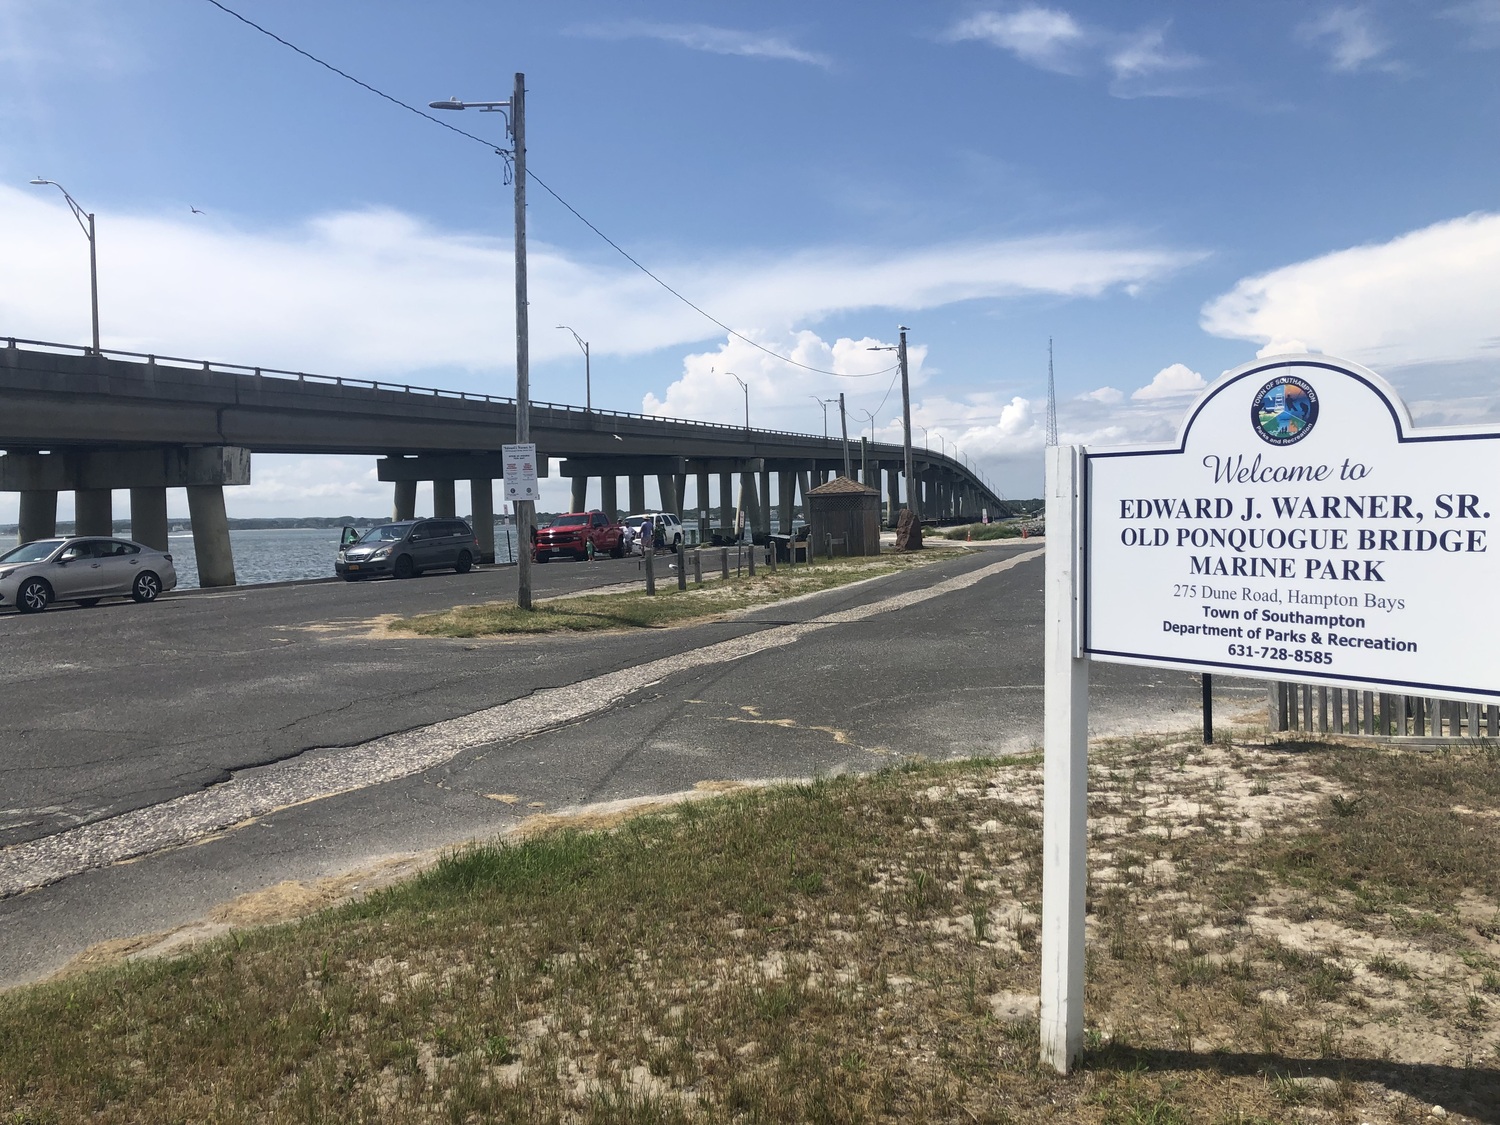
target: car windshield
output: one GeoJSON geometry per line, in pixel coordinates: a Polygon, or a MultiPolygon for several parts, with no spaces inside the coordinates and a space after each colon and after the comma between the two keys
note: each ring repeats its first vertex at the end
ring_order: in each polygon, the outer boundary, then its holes
{"type": "Polygon", "coordinates": [[[15,564],[42,561],[52,554],[64,540],[53,539],[51,540],[40,540],[21,545],[0,556],[0,564],[15,564]]]}
{"type": "Polygon", "coordinates": [[[359,539],[359,543],[373,543],[398,541],[404,537],[411,525],[405,524],[390,524],[377,526],[369,530],[359,539]]]}
{"type": "Polygon", "coordinates": [[[577,515],[566,515],[560,516],[553,520],[549,526],[557,528],[583,526],[587,526],[589,522],[589,517],[585,514],[579,514],[577,515]]]}

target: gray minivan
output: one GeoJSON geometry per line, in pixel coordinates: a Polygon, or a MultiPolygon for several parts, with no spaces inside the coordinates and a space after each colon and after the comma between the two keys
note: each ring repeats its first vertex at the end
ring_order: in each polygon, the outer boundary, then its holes
{"type": "Polygon", "coordinates": [[[336,573],[351,582],[367,576],[393,575],[397,578],[410,578],[426,570],[450,568],[461,574],[470,570],[479,554],[477,538],[467,521],[453,518],[429,518],[377,525],[351,542],[347,527],[335,564],[336,573]]]}

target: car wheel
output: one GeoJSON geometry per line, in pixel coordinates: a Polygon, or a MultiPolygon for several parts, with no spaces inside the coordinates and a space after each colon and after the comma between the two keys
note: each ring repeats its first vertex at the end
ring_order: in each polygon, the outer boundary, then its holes
{"type": "Polygon", "coordinates": [[[623,558],[626,552],[623,544],[618,544],[608,552],[611,558],[618,559],[623,558]]]}
{"type": "Polygon", "coordinates": [[[33,613],[45,610],[52,599],[53,593],[51,587],[44,579],[32,578],[23,583],[18,590],[16,598],[17,609],[23,613],[33,613]]]}
{"type": "Polygon", "coordinates": [[[399,579],[408,579],[415,576],[416,570],[413,560],[409,555],[401,555],[396,560],[393,567],[393,575],[399,579]]]}
{"type": "Polygon", "coordinates": [[[75,603],[80,606],[87,608],[95,606],[100,602],[101,598],[89,598],[85,599],[80,599],[75,603]]]}
{"type": "Polygon", "coordinates": [[[588,557],[587,548],[575,551],[574,554],[575,561],[587,561],[588,557]]]}
{"type": "Polygon", "coordinates": [[[546,563],[550,561],[550,555],[545,553],[539,553],[534,556],[534,562],[541,564],[546,563]]]}
{"type": "Polygon", "coordinates": [[[466,550],[460,552],[455,563],[454,569],[457,574],[464,574],[469,572],[472,567],[473,563],[472,555],[466,550]]]}
{"type": "Polygon", "coordinates": [[[137,575],[133,583],[131,595],[137,603],[147,603],[155,601],[161,592],[161,581],[155,573],[149,571],[145,571],[137,575]]]}
{"type": "Polygon", "coordinates": [[[355,582],[360,580],[360,576],[351,574],[345,574],[343,577],[346,582],[355,582]]]}

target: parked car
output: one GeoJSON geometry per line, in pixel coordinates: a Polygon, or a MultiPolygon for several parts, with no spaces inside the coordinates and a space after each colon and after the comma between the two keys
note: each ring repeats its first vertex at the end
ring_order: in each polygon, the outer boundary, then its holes
{"type": "Polygon", "coordinates": [[[177,576],[171,555],[130,540],[73,536],[35,540],[0,555],[0,606],[13,606],[21,613],[39,612],[55,601],[67,601],[90,607],[106,597],[130,597],[141,603],[154,601],[161,593],[176,588],[177,576]]]}
{"type": "Polygon", "coordinates": [[[589,544],[592,543],[595,555],[607,554],[615,558],[623,557],[625,550],[625,535],[623,526],[601,510],[590,510],[585,512],[563,514],[556,517],[545,527],[537,530],[533,548],[533,559],[537,562],[546,562],[554,555],[569,555],[580,561],[589,557],[589,544]]]}
{"type": "MultiPolygon", "coordinates": [[[[627,516],[624,522],[634,529],[639,529],[646,520],[652,521],[654,530],[653,541],[662,549],[675,551],[676,547],[684,541],[684,534],[680,519],[677,515],[665,512],[650,512],[627,516]]],[[[644,553],[645,544],[641,544],[641,553],[644,553]]]]}
{"type": "Polygon", "coordinates": [[[392,575],[397,578],[409,578],[428,570],[451,568],[461,574],[470,570],[479,554],[479,545],[474,532],[466,521],[454,518],[432,518],[396,522],[374,526],[350,545],[341,547],[335,561],[335,572],[350,582],[369,576],[392,575]]]}

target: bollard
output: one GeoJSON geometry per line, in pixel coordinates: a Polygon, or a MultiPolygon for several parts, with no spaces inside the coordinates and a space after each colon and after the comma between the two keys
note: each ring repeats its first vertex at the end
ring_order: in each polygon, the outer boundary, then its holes
{"type": "Polygon", "coordinates": [[[685,591],[687,586],[685,546],[680,540],[676,546],[677,566],[677,583],[679,591],[685,591]]]}
{"type": "Polygon", "coordinates": [[[768,560],[769,570],[774,574],[777,570],[777,545],[774,539],[768,540],[768,560]]]}
{"type": "Polygon", "coordinates": [[[755,546],[752,538],[747,555],[747,570],[748,576],[753,578],[756,572],[755,561],[755,546]]]}
{"type": "Polygon", "coordinates": [[[654,596],[655,592],[654,559],[654,549],[648,545],[643,554],[643,559],[645,570],[646,590],[647,596],[654,596]]]}
{"type": "Polygon", "coordinates": [[[729,577],[729,555],[727,546],[721,547],[721,578],[727,580],[729,577]]]}
{"type": "Polygon", "coordinates": [[[702,585],[702,553],[701,549],[694,551],[694,579],[696,585],[702,585]]]}

